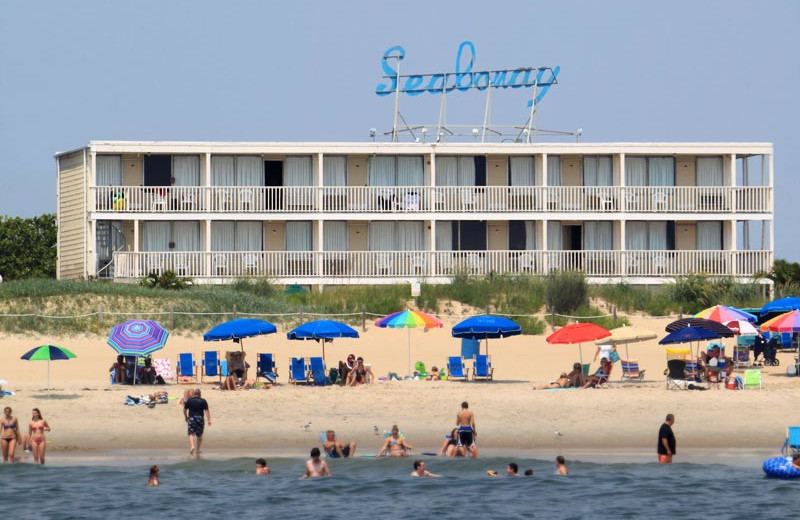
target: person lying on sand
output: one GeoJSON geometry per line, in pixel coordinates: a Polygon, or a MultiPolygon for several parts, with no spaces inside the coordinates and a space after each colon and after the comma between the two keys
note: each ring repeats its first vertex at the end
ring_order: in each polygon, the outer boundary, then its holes
{"type": "Polygon", "coordinates": [[[566,373],[562,372],[558,379],[549,383],[549,384],[537,387],[533,387],[534,390],[539,389],[562,388],[567,388],[569,385],[569,379],[566,373]]]}

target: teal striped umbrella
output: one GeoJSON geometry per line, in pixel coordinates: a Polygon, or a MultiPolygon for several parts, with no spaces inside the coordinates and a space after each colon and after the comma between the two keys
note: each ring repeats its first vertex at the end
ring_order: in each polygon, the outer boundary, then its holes
{"type": "Polygon", "coordinates": [[[73,358],[76,358],[75,354],[65,348],[51,345],[44,345],[35,348],[22,355],[20,359],[32,361],[39,361],[44,360],[48,362],[47,367],[47,389],[50,390],[50,361],[55,360],[65,360],[73,358]]]}

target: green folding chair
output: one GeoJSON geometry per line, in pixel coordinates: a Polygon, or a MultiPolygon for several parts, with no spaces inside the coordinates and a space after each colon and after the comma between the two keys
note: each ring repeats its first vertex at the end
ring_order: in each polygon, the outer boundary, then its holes
{"type": "Polygon", "coordinates": [[[749,369],[744,371],[744,389],[755,388],[762,389],[762,374],[761,370],[755,369],[749,369]]]}

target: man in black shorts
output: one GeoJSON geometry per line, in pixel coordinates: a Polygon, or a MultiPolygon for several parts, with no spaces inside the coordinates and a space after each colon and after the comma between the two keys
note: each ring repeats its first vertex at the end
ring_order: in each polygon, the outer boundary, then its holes
{"type": "Polygon", "coordinates": [[[473,458],[478,456],[477,447],[474,440],[477,436],[477,432],[475,423],[474,414],[468,408],[468,404],[466,401],[461,403],[461,409],[457,415],[458,437],[458,446],[463,447],[468,450],[473,458]]]}
{"type": "Polygon", "coordinates": [[[211,421],[210,412],[207,401],[201,397],[201,392],[198,388],[192,392],[192,396],[184,404],[184,416],[187,423],[190,446],[190,455],[195,458],[199,456],[204,428],[204,413],[210,427],[211,421]]]}

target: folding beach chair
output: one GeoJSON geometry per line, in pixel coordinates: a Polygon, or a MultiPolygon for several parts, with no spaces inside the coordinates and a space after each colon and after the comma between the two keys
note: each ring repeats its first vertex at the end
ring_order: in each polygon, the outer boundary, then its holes
{"type": "Polygon", "coordinates": [[[697,360],[686,360],[685,374],[686,380],[701,381],[703,378],[704,374],[700,373],[700,372],[697,360]]]}
{"type": "Polygon", "coordinates": [[[201,382],[206,383],[205,378],[216,378],[217,382],[221,381],[221,374],[219,368],[219,351],[206,351],[203,353],[201,377],[201,382]]]}
{"type": "Polygon", "coordinates": [[[462,357],[458,356],[452,356],[448,358],[448,367],[447,365],[448,375],[449,379],[454,380],[454,379],[465,380],[468,378],[468,370],[465,370],[465,365],[462,357]]]}
{"type": "Polygon", "coordinates": [[[189,353],[180,353],[178,357],[176,379],[177,377],[177,383],[196,383],[197,381],[196,364],[193,357],[193,354],[189,353]]]}
{"type": "Polygon", "coordinates": [[[734,367],[739,368],[746,368],[751,366],[749,355],[750,351],[749,346],[745,345],[735,345],[734,348],[734,358],[733,356],[734,367]]]}
{"type": "Polygon", "coordinates": [[[642,381],[646,370],[640,370],[638,360],[620,360],[621,364],[622,374],[621,379],[630,381],[635,380],[642,381]]]}
{"type": "Polygon", "coordinates": [[[276,365],[274,359],[273,354],[269,353],[259,353],[257,356],[257,370],[256,379],[262,377],[271,383],[275,383],[278,374],[277,373],[276,365]]]}
{"type": "Polygon", "coordinates": [[[744,371],[744,389],[756,388],[761,389],[762,387],[762,374],[761,370],[757,369],[749,369],[744,371]]]}
{"type": "Polygon", "coordinates": [[[685,371],[686,367],[686,361],[681,359],[672,359],[667,361],[668,367],[668,372],[666,378],[666,389],[673,389],[688,390],[688,384],[685,371]]]}
{"type": "Polygon", "coordinates": [[[315,386],[326,386],[328,383],[328,379],[324,361],[322,357],[310,357],[310,374],[311,380],[315,386]]]}
{"type": "Polygon", "coordinates": [[[796,426],[791,426],[787,428],[787,436],[781,451],[785,455],[790,455],[796,453],[800,453],[800,427],[796,426]]]}
{"type": "Polygon", "coordinates": [[[305,363],[305,358],[296,358],[292,357],[289,369],[290,371],[289,378],[289,382],[293,384],[300,384],[298,383],[309,384],[309,380],[307,367],[305,363]]]}
{"type": "Polygon", "coordinates": [[[474,358],[472,376],[473,381],[480,379],[487,380],[492,380],[493,376],[493,369],[489,355],[483,355],[479,354],[474,358]]]}

